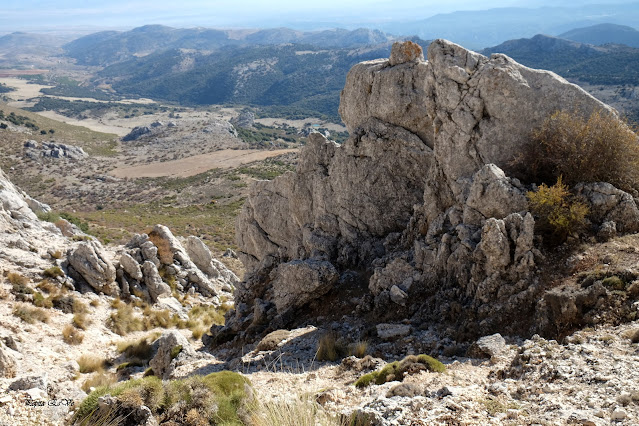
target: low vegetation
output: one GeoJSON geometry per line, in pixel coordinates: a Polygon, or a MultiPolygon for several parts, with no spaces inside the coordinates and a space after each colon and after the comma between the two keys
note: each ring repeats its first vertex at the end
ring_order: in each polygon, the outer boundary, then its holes
{"type": "Polygon", "coordinates": [[[104,358],[93,355],[88,354],[84,354],[77,359],[79,366],[79,371],[83,374],[95,372],[99,372],[103,371],[108,364],[104,358]]]}
{"type": "Polygon", "coordinates": [[[82,343],[84,336],[75,326],[69,324],[64,327],[62,333],[64,342],[71,345],[77,345],[82,343]]]}
{"type": "Polygon", "coordinates": [[[574,198],[570,193],[567,186],[563,182],[561,175],[556,183],[550,187],[542,183],[536,192],[531,191],[527,193],[531,210],[537,219],[535,225],[538,232],[547,237],[548,242],[552,244],[559,244],[565,241],[567,236],[583,228],[589,210],[587,206],[574,198]]]}
{"type": "Polygon", "coordinates": [[[639,144],[637,135],[625,124],[614,115],[606,111],[596,111],[587,118],[583,118],[579,113],[560,111],[551,116],[533,134],[531,140],[518,162],[518,167],[525,170],[523,176],[526,181],[553,184],[560,176],[567,185],[573,185],[580,182],[608,182],[624,190],[639,189],[639,144]]]}
{"type": "Polygon", "coordinates": [[[364,375],[355,382],[355,386],[359,388],[363,388],[373,384],[380,385],[390,381],[403,381],[406,374],[413,374],[419,371],[428,371],[442,373],[446,371],[446,367],[441,362],[430,356],[422,354],[417,356],[413,355],[408,356],[402,360],[393,362],[388,364],[381,369],[364,375]]]}
{"type": "Polygon", "coordinates": [[[28,304],[22,303],[17,303],[13,309],[13,315],[30,324],[34,324],[37,322],[41,322],[45,323],[49,321],[50,317],[49,313],[44,309],[32,306],[28,304]]]}
{"type": "Polygon", "coordinates": [[[155,416],[162,417],[163,421],[179,424],[215,424],[236,425],[243,424],[242,417],[246,417],[254,405],[251,392],[247,390],[251,383],[237,372],[223,371],[205,376],[193,376],[182,380],[163,381],[153,376],[128,381],[113,385],[102,386],[91,392],[77,408],[73,421],[74,424],[94,424],[97,419],[105,420],[105,414],[98,409],[98,398],[107,394],[118,399],[119,408],[108,415],[113,417],[107,420],[104,424],[143,405],[147,406],[155,416]]]}

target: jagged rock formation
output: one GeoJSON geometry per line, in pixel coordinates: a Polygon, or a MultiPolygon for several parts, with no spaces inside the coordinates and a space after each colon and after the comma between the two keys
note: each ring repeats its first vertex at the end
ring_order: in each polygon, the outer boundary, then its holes
{"type": "MultiPolygon", "coordinates": [[[[318,134],[311,134],[295,171],[271,181],[255,182],[235,228],[241,258],[247,268],[247,279],[237,287],[235,312],[230,314],[218,342],[240,333],[269,331],[292,322],[302,306],[330,292],[359,285],[367,292],[357,303],[358,313],[374,312],[376,320],[411,318],[416,322],[456,324],[456,336],[462,339],[528,326],[541,291],[535,273],[543,256],[535,246],[533,215],[529,214],[525,185],[504,173],[534,130],[556,110],[569,110],[586,115],[598,110],[616,113],[578,87],[551,72],[529,69],[500,54],[488,58],[441,39],[430,44],[427,62],[418,46],[410,42],[394,44],[390,58],[360,63],[351,70],[341,97],[340,113],[352,137],[341,147],[318,134]]],[[[616,229],[634,230],[637,225],[636,206],[630,195],[598,184],[584,187],[582,193],[589,203],[602,206],[601,221],[618,221],[616,229]]]]}
{"type": "Polygon", "coordinates": [[[30,140],[24,143],[24,155],[29,158],[36,160],[41,158],[64,159],[79,160],[88,157],[88,154],[80,147],[70,145],[51,142],[43,142],[40,147],[36,141],[30,140]]]}
{"type": "Polygon", "coordinates": [[[115,268],[117,272],[117,281],[124,297],[134,295],[143,297],[154,302],[164,296],[171,296],[172,289],[162,278],[160,272],[175,285],[175,290],[180,292],[195,291],[205,296],[215,297],[224,292],[230,292],[239,280],[237,276],[212,256],[205,244],[198,237],[192,236],[185,240],[186,249],[167,227],[157,224],[150,234],[138,234],[121,251],[118,263],[115,268]]]}

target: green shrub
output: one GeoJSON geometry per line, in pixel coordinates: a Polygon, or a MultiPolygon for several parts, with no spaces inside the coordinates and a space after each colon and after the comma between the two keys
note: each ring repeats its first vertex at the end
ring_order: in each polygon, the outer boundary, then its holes
{"type": "Polygon", "coordinates": [[[416,372],[424,370],[434,372],[442,373],[446,371],[446,367],[439,361],[434,358],[424,354],[416,356],[411,354],[400,361],[393,362],[386,365],[381,369],[364,375],[355,382],[355,386],[361,388],[366,387],[373,383],[380,385],[390,381],[403,381],[406,374],[412,374],[416,372]]]}
{"type": "Polygon", "coordinates": [[[611,276],[613,277],[608,277],[603,280],[602,283],[605,287],[613,288],[611,289],[615,290],[624,290],[625,286],[625,284],[623,280],[617,276],[611,276]]]}
{"type": "Polygon", "coordinates": [[[251,407],[253,403],[246,388],[251,386],[250,382],[237,372],[223,371],[205,376],[192,376],[185,379],[162,382],[159,378],[152,376],[97,388],[80,403],[73,418],[73,423],[92,424],[100,415],[97,402],[100,397],[109,394],[125,406],[147,406],[155,416],[161,415],[175,424],[187,424],[187,419],[200,421],[192,424],[243,424],[238,415],[238,410],[251,407]]]}
{"type": "Polygon", "coordinates": [[[518,163],[520,167],[525,169],[525,180],[550,184],[561,176],[569,186],[581,182],[608,182],[624,190],[639,189],[639,145],[636,134],[623,122],[607,111],[595,111],[587,119],[578,113],[559,111],[551,115],[533,135],[518,163]]]}
{"type": "Polygon", "coordinates": [[[583,227],[585,223],[585,218],[589,211],[587,206],[572,197],[567,187],[560,176],[554,186],[548,186],[542,183],[536,192],[530,191],[527,194],[531,210],[536,217],[536,226],[538,231],[551,237],[549,242],[553,244],[558,244],[564,242],[567,236],[583,227]]]}

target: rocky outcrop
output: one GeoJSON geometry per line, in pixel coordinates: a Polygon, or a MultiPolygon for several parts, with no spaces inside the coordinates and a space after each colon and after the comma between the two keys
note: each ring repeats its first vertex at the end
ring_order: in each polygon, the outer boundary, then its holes
{"type": "Polygon", "coordinates": [[[246,110],[241,112],[238,116],[230,120],[230,122],[233,126],[246,129],[250,129],[254,128],[255,114],[250,111],[246,110]]]}
{"type": "Polygon", "coordinates": [[[75,272],[91,286],[94,290],[113,296],[117,296],[120,292],[115,282],[116,276],[116,270],[101,244],[97,240],[92,240],[87,242],[83,242],[73,249],[68,250],[67,257],[69,264],[70,274],[73,276],[75,272]]]}
{"type": "MultiPolygon", "coordinates": [[[[247,278],[236,290],[236,312],[229,314],[222,341],[246,330],[248,324],[254,333],[258,311],[263,331],[295,320],[291,312],[329,293],[344,291],[344,281],[365,283],[369,293],[360,298],[355,309],[361,314],[372,313],[377,320],[409,318],[416,322],[453,323],[458,338],[467,339],[530,325],[532,308],[541,291],[535,273],[542,256],[535,246],[533,215],[529,214],[526,193],[530,188],[505,173],[534,129],[555,111],[568,109],[585,116],[600,109],[615,115],[615,111],[552,72],[529,69],[502,55],[483,56],[441,39],[430,44],[426,62],[419,46],[409,42],[392,46],[391,58],[359,63],[349,72],[338,111],[352,136],[341,147],[318,134],[310,134],[296,170],[271,181],[258,181],[252,187],[236,226],[239,255],[247,268],[247,278]],[[317,262],[331,274],[312,274],[314,279],[301,279],[295,272],[285,287],[279,277],[292,265],[300,271],[317,262]],[[514,314],[526,320],[511,321],[514,314]]],[[[621,211],[606,210],[601,220],[632,223],[632,208],[621,211]]],[[[615,205],[635,202],[615,193],[615,205]]]]}
{"type": "Polygon", "coordinates": [[[151,128],[147,126],[137,126],[132,129],[130,133],[129,133],[123,137],[122,136],[122,141],[125,142],[134,141],[140,138],[145,135],[151,134],[152,132],[151,128]]]}
{"type": "Polygon", "coordinates": [[[31,140],[24,143],[25,150],[24,155],[29,158],[36,160],[43,158],[61,159],[80,160],[89,156],[81,147],[70,145],[51,142],[43,142],[40,147],[37,142],[31,140]]]}
{"type": "Polygon", "coordinates": [[[206,296],[215,298],[223,292],[230,292],[239,281],[236,275],[219,261],[213,257],[210,251],[199,238],[192,236],[184,240],[184,247],[168,228],[157,224],[149,234],[141,234],[134,236],[121,252],[119,264],[116,265],[118,282],[125,297],[132,295],[142,296],[156,303],[159,298],[171,295],[172,289],[166,282],[174,283],[174,290],[180,292],[194,291],[206,296]]]}

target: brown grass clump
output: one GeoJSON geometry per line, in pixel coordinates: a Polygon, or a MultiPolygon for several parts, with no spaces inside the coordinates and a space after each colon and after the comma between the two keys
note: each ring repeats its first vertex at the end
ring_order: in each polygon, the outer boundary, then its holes
{"type": "Polygon", "coordinates": [[[368,351],[368,343],[365,341],[358,341],[348,346],[350,347],[349,348],[349,355],[352,355],[358,358],[362,358],[367,355],[368,351]]]}
{"type": "Polygon", "coordinates": [[[153,349],[151,343],[158,337],[153,334],[135,341],[124,341],[117,343],[117,348],[118,352],[124,354],[127,358],[134,359],[150,360],[153,354],[153,349]]]}
{"type": "Polygon", "coordinates": [[[94,355],[85,354],[80,357],[77,361],[79,365],[79,371],[83,374],[95,372],[97,371],[100,372],[108,365],[105,359],[94,355]]]}
{"type": "Polygon", "coordinates": [[[161,237],[156,233],[156,232],[152,231],[148,233],[149,239],[156,246],[158,250],[158,257],[161,262],[166,265],[169,265],[173,263],[173,253],[167,240],[161,237]]]}
{"type": "Polygon", "coordinates": [[[51,295],[56,295],[59,291],[59,290],[58,286],[47,279],[43,279],[36,287],[39,289],[46,292],[51,295]]]}
{"type": "Polygon", "coordinates": [[[71,325],[66,325],[63,330],[62,335],[63,333],[63,341],[68,344],[73,345],[77,345],[83,342],[84,335],[77,328],[71,325]]]}
{"type": "Polygon", "coordinates": [[[22,286],[26,286],[27,283],[28,285],[29,279],[20,274],[15,272],[12,272],[7,275],[7,279],[12,285],[17,286],[15,285],[22,286]]]}
{"type": "Polygon", "coordinates": [[[117,379],[116,375],[110,373],[98,372],[90,378],[85,381],[81,387],[82,390],[88,393],[92,388],[100,388],[108,386],[116,383],[117,379]]]}
{"type": "Polygon", "coordinates": [[[135,314],[134,309],[130,306],[121,302],[117,305],[116,312],[112,313],[107,321],[107,326],[116,333],[122,336],[134,331],[142,331],[145,329],[143,320],[140,316],[135,314]]]}
{"type": "Polygon", "coordinates": [[[13,311],[13,315],[30,324],[34,324],[38,321],[45,323],[49,321],[50,315],[46,310],[36,307],[31,306],[23,303],[19,303],[14,307],[13,311]]]}
{"type": "Polygon", "coordinates": [[[74,314],[72,321],[72,323],[75,327],[79,329],[86,330],[91,323],[91,322],[86,315],[87,314],[81,313],[77,313],[79,314],[74,314]]]}
{"type": "Polygon", "coordinates": [[[639,188],[639,148],[638,137],[625,123],[606,111],[596,111],[586,119],[576,113],[558,111],[548,118],[540,128],[534,132],[530,142],[521,158],[515,161],[515,168],[525,169],[525,180],[549,184],[555,181],[559,176],[563,176],[565,184],[572,185],[581,182],[608,182],[626,191],[639,188]]]}
{"type": "Polygon", "coordinates": [[[316,353],[316,359],[319,361],[335,361],[346,354],[346,349],[342,343],[338,341],[336,336],[332,333],[327,333],[320,338],[318,346],[316,353]]]}

